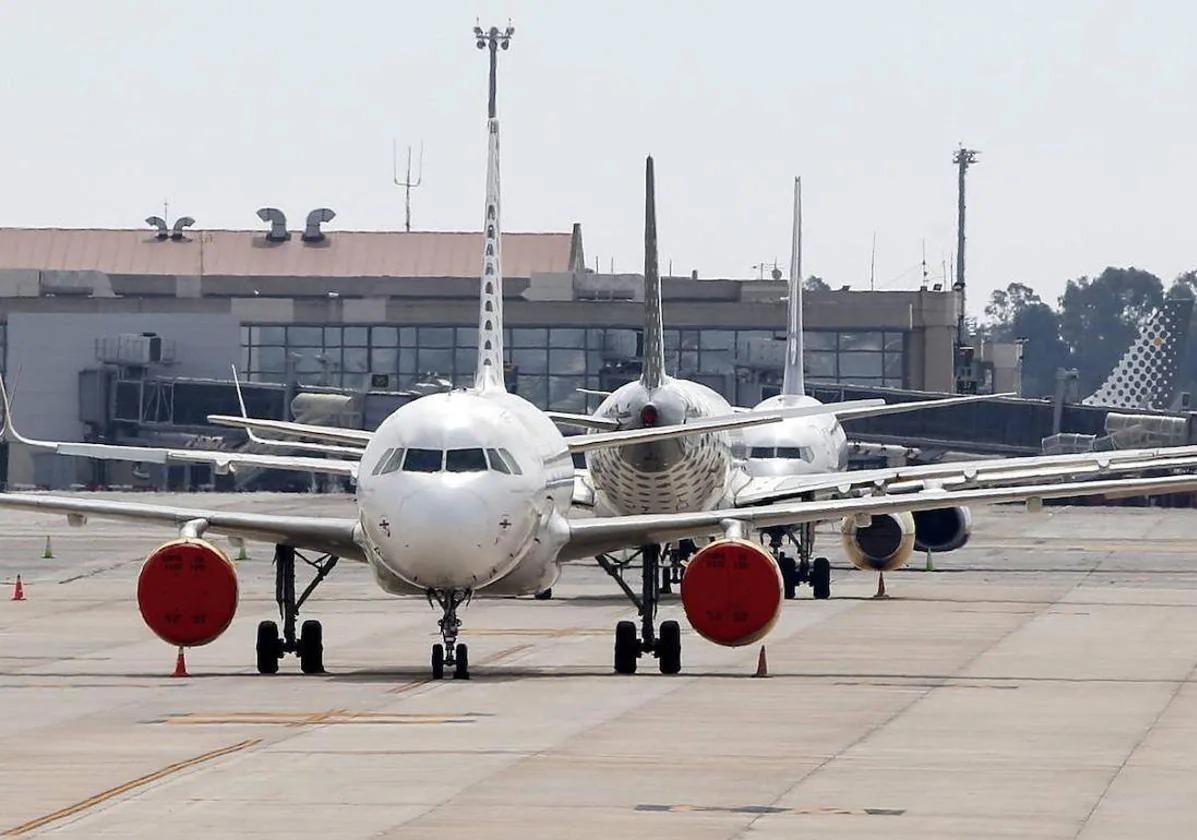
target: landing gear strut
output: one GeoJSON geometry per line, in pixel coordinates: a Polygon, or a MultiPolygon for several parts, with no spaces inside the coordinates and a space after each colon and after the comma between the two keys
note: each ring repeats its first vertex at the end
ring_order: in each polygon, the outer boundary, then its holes
{"type": "Polygon", "coordinates": [[[815,523],[803,523],[793,527],[778,527],[766,529],[763,533],[769,538],[769,548],[779,566],[782,575],[785,600],[796,599],[798,586],[804,583],[811,584],[814,599],[825,599],[830,597],[830,563],[824,556],[812,558],[815,539],[815,523]],[[797,558],[790,556],[783,548],[783,542],[787,537],[797,550],[797,558]]]}
{"type": "Polygon", "coordinates": [[[621,565],[608,555],[600,555],[597,559],[600,566],[615,579],[623,591],[637,608],[640,616],[640,633],[638,638],[635,624],[630,621],[620,621],[615,629],[614,670],[621,674],[634,674],[637,669],[637,662],[640,656],[650,654],[657,658],[660,671],[664,674],[678,674],[681,669],[681,648],[680,627],[676,621],[663,621],[657,633],[656,618],[661,589],[661,545],[650,544],[642,547],[639,553],[641,560],[641,586],[639,595],[624,581],[622,572],[627,563],[621,565]]]}
{"type": "Polygon", "coordinates": [[[298,552],[294,547],[276,544],[274,560],[276,584],[276,598],[283,627],[281,638],[275,621],[261,621],[258,626],[256,646],[257,671],[262,674],[273,674],[279,671],[279,662],[286,653],[298,654],[302,673],[324,673],[323,660],[322,627],[318,620],[305,620],[297,637],[296,626],[299,610],[315,589],[334,568],[338,560],[337,556],[326,554],[313,560],[298,552]],[[295,590],[295,560],[297,556],[316,571],[314,577],[297,599],[295,590]]]}
{"type": "Polygon", "coordinates": [[[443,642],[433,645],[431,658],[432,678],[436,680],[443,679],[446,666],[453,667],[453,679],[469,680],[468,648],[466,644],[457,644],[457,638],[462,623],[457,614],[458,607],[468,603],[473,591],[465,589],[452,589],[450,590],[428,590],[429,605],[434,603],[441,608],[443,615],[438,622],[443,642]]]}

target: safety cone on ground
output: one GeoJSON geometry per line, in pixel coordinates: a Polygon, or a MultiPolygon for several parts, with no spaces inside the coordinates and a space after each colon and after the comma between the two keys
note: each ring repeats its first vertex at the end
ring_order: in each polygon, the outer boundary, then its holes
{"type": "Polygon", "coordinates": [[[884,599],[888,598],[885,587],[884,577],[883,573],[879,573],[877,590],[873,598],[876,599],[884,599]]]}
{"type": "Polygon", "coordinates": [[[765,646],[762,645],[758,656],[758,660],[756,672],[752,676],[756,678],[763,678],[769,676],[768,672],[766,650],[765,646]]]}
{"type": "Polygon", "coordinates": [[[51,537],[47,534],[45,541],[45,546],[43,554],[43,559],[51,559],[54,557],[51,544],[51,537]]]}
{"type": "Polygon", "coordinates": [[[244,541],[240,543],[238,554],[235,559],[235,562],[241,562],[249,560],[244,541]]]}
{"type": "Polygon", "coordinates": [[[25,600],[24,590],[21,577],[18,573],[16,580],[11,600],[16,601],[21,601],[25,600]]]}
{"type": "Polygon", "coordinates": [[[178,648],[175,669],[171,677],[188,677],[189,675],[186,669],[184,651],[184,647],[180,646],[178,648]]]}

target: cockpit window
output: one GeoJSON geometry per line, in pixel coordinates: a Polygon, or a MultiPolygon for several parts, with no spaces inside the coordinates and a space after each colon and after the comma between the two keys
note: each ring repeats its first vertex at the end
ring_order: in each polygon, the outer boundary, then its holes
{"type": "Polygon", "coordinates": [[[487,449],[486,451],[491,469],[497,472],[510,475],[511,471],[498,451],[494,449],[487,449]]]}
{"type": "Polygon", "coordinates": [[[781,459],[813,461],[813,450],[809,447],[751,447],[749,458],[760,459],[781,459]]]}
{"type": "Polygon", "coordinates": [[[437,472],[441,470],[444,454],[442,450],[411,448],[406,450],[406,456],[403,462],[403,470],[410,472],[437,472]]]}
{"type": "Polygon", "coordinates": [[[388,463],[395,451],[395,449],[391,448],[386,450],[378,461],[371,474],[375,476],[379,475],[388,463]]]}
{"type": "Polygon", "coordinates": [[[451,449],[446,452],[445,469],[450,472],[484,472],[488,469],[487,462],[483,449],[479,448],[470,448],[466,449],[451,449]]]}
{"type": "Polygon", "coordinates": [[[375,469],[374,474],[381,475],[394,472],[399,469],[404,460],[405,448],[396,448],[387,452],[384,458],[375,469]]]}
{"type": "Polygon", "coordinates": [[[511,471],[514,475],[522,475],[522,471],[518,463],[512,454],[507,449],[503,448],[498,450],[511,471]]]}

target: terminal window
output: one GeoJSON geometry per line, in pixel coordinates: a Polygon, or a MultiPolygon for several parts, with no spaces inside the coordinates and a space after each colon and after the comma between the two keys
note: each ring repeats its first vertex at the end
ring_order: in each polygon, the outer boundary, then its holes
{"type": "MultiPolygon", "coordinates": [[[[421,382],[447,382],[459,387],[472,384],[476,366],[477,326],[465,325],[293,325],[247,324],[242,329],[242,366],[252,380],[358,389],[366,387],[404,389],[421,382]]],[[[557,410],[583,412],[595,409],[603,397],[581,393],[577,389],[610,390],[638,377],[643,345],[640,329],[522,326],[505,329],[505,353],[510,387],[536,405],[557,410]]],[[[761,384],[779,377],[785,330],[750,330],[677,328],[664,331],[667,370],[672,374],[701,382],[737,404],[748,405],[760,398],[761,384]]],[[[804,335],[806,376],[810,382],[905,387],[905,332],[808,330],[804,335]]]]}

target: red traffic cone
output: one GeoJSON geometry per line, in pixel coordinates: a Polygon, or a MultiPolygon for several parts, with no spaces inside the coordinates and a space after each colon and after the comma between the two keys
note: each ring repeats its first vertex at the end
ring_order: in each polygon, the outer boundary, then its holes
{"type": "Polygon", "coordinates": [[[189,675],[186,669],[184,651],[183,647],[179,645],[175,668],[172,677],[188,677],[189,675]]]}
{"type": "Polygon", "coordinates": [[[753,675],[753,677],[757,678],[769,677],[767,665],[766,648],[762,644],[758,657],[758,662],[756,671],[753,675]]]}
{"type": "Polygon", "coordinates": [[[23,601],[25,598],[21,576],[18,573],[16,580],[11,600],[16,601],[23,601]]]}

